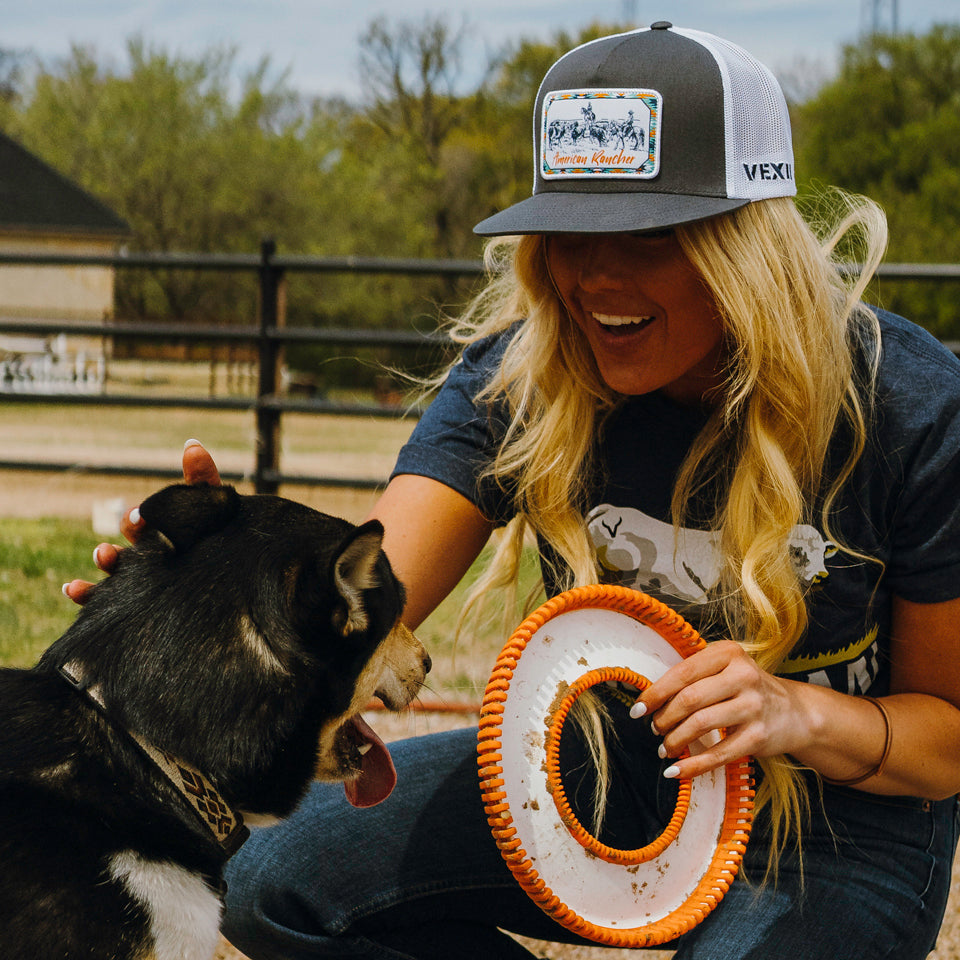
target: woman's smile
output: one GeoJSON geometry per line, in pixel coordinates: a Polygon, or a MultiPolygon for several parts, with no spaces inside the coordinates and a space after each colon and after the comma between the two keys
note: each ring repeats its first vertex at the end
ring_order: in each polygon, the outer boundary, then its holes
{"type": "Polygon", "coordinates": [[[654,316],[617,316],[593,312],[592,316],[601,326],[612,332],[620,332],[629,333],[649,324],[654,320],[654,316]]]}
{"type": "Polygon", "coordinates": [[[587,339],[603,381],[616,392],[633,395],[659,390],[683,403],[699,403],[706,392],[722,383],[723,328],[712,296],[685,255],[673,231],[652,234],[551,234],[546,239],[547,261],[555,285],[571,318],[587,339]]]}

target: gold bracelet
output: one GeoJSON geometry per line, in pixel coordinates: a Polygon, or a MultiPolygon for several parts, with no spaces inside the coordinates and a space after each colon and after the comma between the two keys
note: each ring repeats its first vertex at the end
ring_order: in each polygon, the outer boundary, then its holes
{"type": "Polygon", "coordinates": [[[888,711],[880,699],[866,696],[863,699],[872,703],[879,709],[883,717],[885,725],[885,741],[882,755],[878,763],[865,774],[860,776],[842,780],[838,780],[822,777],[826,783],[838,786],[854,786],[883,773],[892,745],[892,727],[888,711]]]}

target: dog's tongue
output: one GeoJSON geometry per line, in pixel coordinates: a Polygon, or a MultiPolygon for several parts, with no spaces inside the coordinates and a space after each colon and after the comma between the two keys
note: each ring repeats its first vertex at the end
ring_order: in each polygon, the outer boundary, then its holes
{"type": "Polygon", "coordinates": [[[360,775],[353,780],[343,783],[348,801],[355,807],[368,807],[376,805],[388,797],[396,784],[397,776],[393,762],[388,750],[383,742],[375,732],[358,714],[350,722],[359,741],[369,747],[362,759],[362,769],[360,775]]]}

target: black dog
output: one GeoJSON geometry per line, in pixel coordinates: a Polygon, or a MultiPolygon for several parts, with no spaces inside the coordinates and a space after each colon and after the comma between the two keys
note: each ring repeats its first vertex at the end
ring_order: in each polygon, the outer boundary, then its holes
{"type": "Polygon", "coordinates": [[[386,747],[357,714],[375,694],[396,710],[414,699],[431,664],[418,640],[398,623],[405,594],[381,549],[382,527],[374,521],[358,527],[278,497],[241,496],[229,487],[173,486],[154,494],[140,506],[149,529],[137,545],[122,552],[115,573],[97,585],[74,623],[31,670],[0,670],[0,957],[9,960],[209,960],[216,946],[221,908],[222,867],[246,835],[243,819],[261,825],[291,813],[312,779],[345,780],[350,802],[363,806],[381,801],[396,778],[386,747]]]}

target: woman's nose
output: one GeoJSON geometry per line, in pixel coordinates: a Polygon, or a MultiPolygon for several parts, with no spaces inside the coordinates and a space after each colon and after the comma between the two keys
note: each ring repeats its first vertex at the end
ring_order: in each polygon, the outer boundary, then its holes
{"type": "Polygon", "coordinates": [[[625,264],[623,258],[619,256],[614,243],[607,237],[601,236],[584,243],[581,252],[578,273],[578,282],[581,288],[590,291],[597,291],[619,287],[625,279],[625,264]]]}

